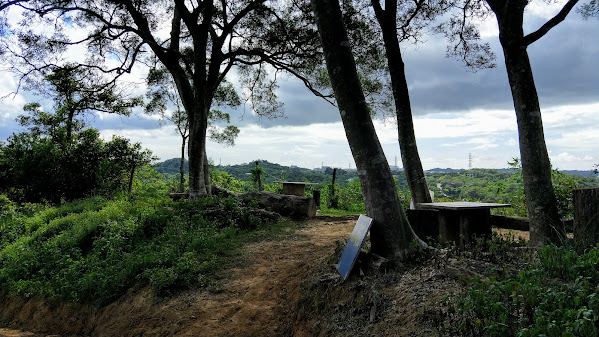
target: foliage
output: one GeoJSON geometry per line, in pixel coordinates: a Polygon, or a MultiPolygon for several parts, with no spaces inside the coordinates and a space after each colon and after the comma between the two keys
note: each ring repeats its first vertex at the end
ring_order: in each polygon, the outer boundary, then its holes
{"type": "MultiPolygon", "coordinates": [[[[243,102],[226,80],[232,69],[236,69],[236,79],[242,84],[245,103],[251,104],[251,113],[269,118],[281,116],[282,104],[277,100],[276,83],[284,73],[297,77],[312,91],[316,92],[307,77],[313,68],[321,64],[321,54],[318,36],[313,24],[308,2],[267,2],[259,0],[203,2],[198,8],[198,3],[175,1],[158,2],[154,1],[128,1],[116,3],[112,1],[83,2],[71,1],[58,5],[53,1],[41,0],[30,6],[20,6],[15,14],[22,16],[28,25],[13,25],[9,31],[10,37],[6,42],[11,51],[9,63],[20,81],[34,76],[47,67],[63,65],[68,56],[76,56],[77,68],[90,70],[102,78],[100,84],[126,86],[125,77],[140,65],[151,69],[148,82],[153,86],[160,83],[161,78],[172,80],[189,124],[189,142],[195,148],[189,153],[197,164],[191,169],[190,192],[198,195],[205,192],[204,179],[195,179],[201,170],[205,151],[206,134],[221,142],[230,143],[239,132],[236,127],[212,128],[209,119],[215,106],[236,106],[243,102]],[[74,25],[85,35],[75,40],[63,33],[74,25]]],[[[163,107],[160,96],[161,88],[148,94],[153,106],[150,110],[163,107]]]]}
{"type": "MultiPolygon", "coordinates": [[[[344,188],[335,186],[335,191],[336,207],[332,207],[335,205],[331,201],[332,185],[328,184],[321,196],[321,204],[326,205],[325,212],[330,212],[334,209],[345,211],[350,214],[362,214],[366,213],[365,205],[364,204],[360,182],[356,180],[347,183],[344,188]]],[[[404,210],[409,207],[410,196],[408,190],[400,188],[398,184],[397,189],[404,210]]]]}
{"type": "Polygon", "coordinates": [[[141,97],[136,97],[125,99],[123,93],[116,88],[114,83],[103,83],[102,78],[89,68],[81,67],[75,64],[68,63],[61,66],[51,65],[40,70],[42,76],[41,81],[37,82],[33,77],[26,79],[32,90],[45,97],[50,98],[55,102],[53,113],[46,113],[40,110],[40,104],[34,103],[25,105],[24,110],[28,114],[19,116],[17,120],[21,125],[29,126],[32,133],[37,135],[44,134],[50,136],[56,142],[66,146],[71,143],[73,133],[82,130],[86,124],[77,117],[84,114],[91,114],[98,111],[128,116],[133,108],[141,104],[141,97]]]}
{"type": "Polygon", "coordinates": [[[571,247],[544,246],[538,251],[539,261],[527,267],[515,274],[511,274],[504,278],[476,279],[471,289],[453,304],[445,298],[445,305],[449,307],[441,328],[442,335],[477,336],[598,336],[599,329],[599,245],[579,256],[571,247]]]}
{"type": "Polygon", "coordinates": [[[96,129],[87,129],[75,134],[71,146],[65,148],[51,138],[28,133],[24,133],[13,135],[6,146],[0,146],[0,192],[5,193],[13,200],[20,202],[38,202],[45,200],[55,203],[65,200],[73,200],[97,193],[108,194],[126,188],[131,177],[132,170],[149,162],[151,158],[151,152],[141,149],[141,144],[131,144],[129,140],[117,136],[107,143],[101,139],[96,129]]]}
{"type": "MultiPolygon", "coordinates": [[[[189,122],[187,113],[184,109],[181,99],[178,94],[176,86],[171,76],[166,68],[158,66],[159,67],[150,68],[146,80],[148,87],[148,91],[145,96],[149,99],[145,106],[145,112],[149,114],[156,114],[160,116],[160,123],[171,122],[176,126],[178,132],[182,138],[182,146],[184,147],[189,135],[189,122]]],[[[209,110],[208,119],[209,126],[207,131],[209,139],[218,143],[230,146],[234,145],[234,141],[239,134],[239,130],[236,126],[229,125],[223,128],[217,127],[216,123],[230,123],[230,115],[217,109],[209,110]]],[[[226,107],[235,109],[241,105],[241,101],[232,84],[225,79],[221,82],[214,95],[213,107],[226,107]]]]}
{"type": "Polygon", "coordinates": [[[12,135],[6,146],[0,143],[0,192],[18,202],[39,202],[43,200],[55,203],[65,200],[72,200],[98,193],[112,193],[128,185],[129,191],[132,186],[135,169],[147,164],[153,159],[150,151],[142,149],[139,143],[131,144],[129,140],[121,137],[114,137],[108,142],[102,141],[97,129],[84,129],[84,123],[77,119],[77,115],[99,111],[128,115],[131,109],[140,103],[140,98],[122,99],[113,84],[101,84],[88,69],[68,64],[63,67],[49,66],[50,74],[45,75],[42,83],[36,88],[39,92],[53,99],[55,103],[55,110],[50,113],[42,111],[39,103],[26,104],[23,109],[26,114],[18,117],[17,121],[22,125],[28,127],[30,131],[12,135]]]}
{"type": "MultiPolygon", "coordinates": [[[[161,162],[153,163],[151,166],[158,172],[164,174],[179,174],[180,164],[180,158],[172,158],[161,162]]],[[[187,173],[189,172],[188,164],[188,160],[184,160],[184,172],[187,173]]]]}
{"type": "Polygon", "coordinates": [[[234,178],[233,176],[226,172],[218,170],[212,167],[210,171],[211,182],[225,189],[236,193],[240,193],[244,192],[244,183],[234,178]]]}
{"type": "Polygon", "coordinates": [[[2,203],[0,242],[0,291],[10,295],[82,302],[104,305],[124,294],[131,287],[150,286],[161,295],[192,287],[215,285],[218,281],[218,270],[223,267],[227,257],[238,254],[243,242],[251,239],[255,229],[274,229],[278,228],[253,215],[250,209],[241,206],[236,199],[205,198],[194,201],[173,202],[167,197],[162,185],[151,179],[151,171],[140,175],[138,184],[143,191],[110,199],[95,197],[64,204],[56,207],[41,206],[29,211],[23,205],[20,209],[3,195],[0,199],[2,203]]]}
{"type": "Polygon", "coordinates": [[[261,184],[261,178],[263,171],[262,167],[257,164],[257,162],[256,161],[256,166],[250,170],[251,175],[253,183],[256,184],[261,184]]]}
{"type": "MultiPolygon", "coordinates": [[[[527,217],[528,213],[523,188],[522,172],[519,159],[515,158],[509,163],[511,170],[477,169],[466,170],[455,172],[427,173],[427,180],[429,187],[435,194],[435,200],[459,201],[463,200],[489,202],[510,203],[512,207],[494,211],[504,215],[527,217]]],[[[558,202],[558,209],[562,218],[572,217],[571,193],[574,188],[599,187],[599,180],[593,177],[576,175],[553,169],[552,174],[554,189],[558,202]]]]}
{"type": "MultiPolygon", "coordinates": [[[[327,208],[335,209],[339,209],[339,194],[338,189],[335,184],[330,183],[332,184],[327,185],[326,188],[326,198],[325,196],[326,203],[325,203],[327,208]]],[[[346,208],[348,207],[344,207],[344,209],[346,208]]]]}
{"type": "MultiPolygon", "coordinates": [[[[269,184],[278,181],[302,181],[320,184],[321,189],[325,185],[330,183],[332,175],[332,168],[318,169],[313,170],[294,166],[290,167],[280,165],[263,160],[255,160],[260,162],[263,171],[262,178],[262,183],[269,184]]],[[[245,164],[221,166],[216,166],[219,170],[227,172],[239,180],[246,181],[250,181],[252,176],[248,175],[255,166],[255,161],[252,161],[245,164]]],[[[348,182],[357,179],[357,170],[344,170],[337,168],[337,181],[338,186],[344,186],[348,182]]]]}
{"type": "MultiPolygon", "coordinates": [[[[517,167],[511,170],[482,169],[460,170],[449,170],[435,169],[426,173],[429,189],[435,193],[435,201],[459,201],[464,200],[490,202],[509,203],[512,207],[494,211],[506,215],[527,217],[527,210],[523,190],[521,172],[517,167]]],[[[324,212],[328,210],[332,169],[328,168],[315,170],[296,167],[287,167],[260,160],[262,171],[261,177],[266,191],[281,192],[281,185],[273,181],[303,181],[320,184],[318,185],[309,185],[306,191],[308,196],[313,188],[321,191],[321,198],[324,212]]],[[[571,209],[570,202],[570,193],[573,188],[599,187],[599,180],[594,177],[581,175],[589,173],[580,171],[571,173],[563,171],[553,170],[556,191],[565,214],[571,209]]],[[[359,187],[357,172],[353,170],[347,170],[337,169],[336,195],[345,199],[339,207],[345,211],[353,210],[359,212],[362,202],[361,195],[356,194],[359,187]]],[[[255,167],[255,161],[246,164],[222,166],[218,165],[214,168],[220,172],[226,172],[238,182],[237,192],[253,190],[250,171],[255,167]]],[[[405,210],[409,207],[410,197],[407,184],[403,172],[393,172],[402,204],[405,210]]],[[[178,173],[178,159],[172,159],[154,165],[159,172],[178,173]]],[[[519,165],[519,161],[513,161],[513,165],[519,165]]]]}
{"type": "MultiPolygon", "coordinates": [[[[571,218],[573,215],[572,192],[574,189],[582,187],[583,179],[560,171],[556,169],[552,169],[551,172],[553,188],[556,198],[559,214],[561,218],[571,218]]],[[[527,216],[526,199],[524,195],[523,188],[519,188],[518,190],[514,191],[510,198],[511,203],[513,208],[516,209],[519,216],[527,216]]],[[[514,158],[513,161],[508,163],[515,172],[514,179],[518,184],[522,184],[522,170],[519,158],[514,158]]]]}
{"type": "Polygon", "coordinates": [[[583,17],[586,20],[592,17],[599,19],[599,2],[596,0],[590,0],[589,2],[584,4],[579,8],[577,10],[583,17]]]}

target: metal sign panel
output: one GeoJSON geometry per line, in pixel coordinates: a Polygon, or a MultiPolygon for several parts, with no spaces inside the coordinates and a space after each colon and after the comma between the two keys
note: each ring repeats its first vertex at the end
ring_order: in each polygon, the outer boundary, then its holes
{"type": "Polygon", "coordinates": [[[361,214],[358,220],[347,243],[346,247],[340,259],[337,269],[340,274],[343,278],[345,280],[353,267],[363,241],[370,228],[373,219],[361,214]]]}

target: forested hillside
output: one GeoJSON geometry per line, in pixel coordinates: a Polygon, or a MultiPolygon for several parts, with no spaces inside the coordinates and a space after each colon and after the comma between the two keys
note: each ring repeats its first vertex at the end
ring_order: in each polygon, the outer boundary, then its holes
{"type": "MultiPolygon", "coordinates": [[[[331,183],[333,169],[328,167],[323,170],[312,170],[305,168],[284,166],[263,160],[257,160],[263,171],[262,179],[264,183],[271,183],[277,181],[303,181],[317,183],[331,183]]],[[[213,165],[213,167],[219,171],[226,172],[238,180],[245,181],[251,181],[251,171],[256,165],[256,160],[245,164],[229,165],[213,165]]],[[[174,158],[158,163],[154,164],[154,168],[157,172],[167,174],[179,174],[180,158],[174,158]]],[[[337,169],[336,182],[344,186],[348,181],[358,180],[357,171],[337,169]]],[[[185,168],[187,174],[187,160],[185,160],[185,168]]]]}
{"type": "MultiPolygon", "coordinates": [[[[429,189],[434,192],[435,201],[461,201],[459,200],[511,203],[514,207],[509,211],[516,215],[525,216],[526,212],[521,173],[517,160],[511,169],[482,169],[458,170],[449,168],[427,170],[426,176],[429,189]]],[[[332,182],[333,169],[329,167],[312,170],[305,168],[284,166],[263,160],[257,160],[262,168],[262,180],[266,185],[278,181],[303,181],[317,183],[316,189],[323,189],[332,182]]],[[[570,174],[565,171],[553,170],[553,176],[554,186],[559,200],[562,216],[567,217],[569,213],[571,190],[576,188],[599,187],[599,178],[591,175],[591,171],[572,171],[580,174],[570,174]]],[[[212,166],[218,171],[228,173],[237,180],[249,183],[252,182],[251,170],[256,167],[255,161],[244,164],[232,165],[220,165],[212,166]]],[[[337,169],[335,184],[340,188],[354,190],[359,188],[357,171],[337,169]]],[[[167,174],[179,174],[180,159],[174,158],[163,162],[155,164],[154,168],[159,172],[167,174]]],[[[398,186],[405,198],[409,198],[409,192],[403,171],[393,171],[398,186]]],[[[357,195],[355,202],[360,202],[361,196],[357,195]]]]}

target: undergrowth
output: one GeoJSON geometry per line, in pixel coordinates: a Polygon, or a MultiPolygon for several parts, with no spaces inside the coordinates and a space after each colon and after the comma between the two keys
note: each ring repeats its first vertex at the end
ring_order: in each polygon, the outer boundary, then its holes
{"type": "Polygon", "coordinates": [[[599,336],[599,245],[579,255],[573,247],[543,246],[537,252],[538,258],[518,271],[485,279],[475,278],[468,290],[457,299],[445,298],[439,312],[439,329],[442,336],[515,336],[519,337],[538,336],[554,336],[558,337],[579,336],[599,336]]]}
{"type": "Polygon", "coordinates": [[[191,202],[173,202],[167,196],[139,195],[123,195],[112,199],[95,197],[53,207],[41,205],[15,205],[5,200],[0,215],[0,292],[13,296],[38,297],[104,305],[124,294],[129,288],[150,286],[158,293],[163,295],[191,287],[211,287],[218,289],[219,273],[227,263],[227,258],[239,254],[244,243],[266,232],[274,232],[290,224],[286,222],[273,223],[257,216],[235,199],[206,198],[191,202]]]}

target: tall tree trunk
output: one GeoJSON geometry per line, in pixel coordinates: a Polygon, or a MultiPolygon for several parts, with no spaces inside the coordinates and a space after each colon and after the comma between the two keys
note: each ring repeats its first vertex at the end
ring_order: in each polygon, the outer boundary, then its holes
{"type": "Polygon", "coordinates": [[[372,122],[358,76],[349,41],[343,23],[338,0],[311,0],[323,46],[327,67],[348,141],[357,167],[367,213],[374,219],[371,230],[371,247],[373,252],[383,256],[395,257],[409,247],[411,241],[417,238],[413,231],[401,206],[393,178],[372,122]]]}
{"type": "Polygon", "coordinates": [[[209,196],[212,196],[211,180],[210,175],[210,164],[207,155],[205,147],[203,157],[204,157],[203,166],[203,177],[206,190],[206,194],[209,196]]]}
{"type": "Polygon", "coordinates": [[[545,142],[540,106],[532,71],[527,51],[522,26],[525,1],[519,1],[520,8],[507,8],[496,14],[499,25],[500,39],[504,54],[507,72],[517,119],[524,188],[530,222],[530,245],[537,246],[545,244],[549,242],[560,243],[565,239],[565,229],[559,217],[556,198],[554,193],[551,176],[551,166],[545,142]]]}
{"type": "Polygon", "coordinates": [[[551,176],[551,166],[544,137],[541,112],[528,55],[525,48],[514,48],[515,50],[504,49],[505,60],[517,118],[524,187],[530,221],[530,244],[536,246],[549,242],[560,243],[565,239],[565,230],[558,214],[556,198],[554,193],[551,176]]]}
{"type": "Polygon", "coordinates": [[[190,198],[195,198],[208,195],[208,192],[206,186],[205,167],[206,155],[205,151],[206,141],[207,119],[208,114],[207,109],[198,109],[190,113],[188,109],[190,131],[189,132],[188,151],[189,173],[189,186],[190,198]],[[195,113],[195,111],[199,111],[202,113],[195,113]]]}
{"type": "Polygon", "coordinates": [[[418,209],[418,204],[423,203],[432,202],[421,161],[419,156],[414,129],[411,106],[405,71],[405,66],[402,58],[400,46],[397,36],[396,19],[397,5],[397,1],[393,0],[389,0],[385,2],[385,9],[383,10],[377,0],[372,0],[373,5],[377,19],[381,28],[386,52],[390,75],[394,100],[396,109],[396,115],[398,126],[398,138],[404,171],[414,205],[418,209]]]}
{"type": "Polygon", "coordinates": [[[185,174],[184,169],[185,155],[185,148],[187,137],[182,137],[181,153],[180,168],[180,179],[179,192],[184,192],[185,186],[185,174]]]}

